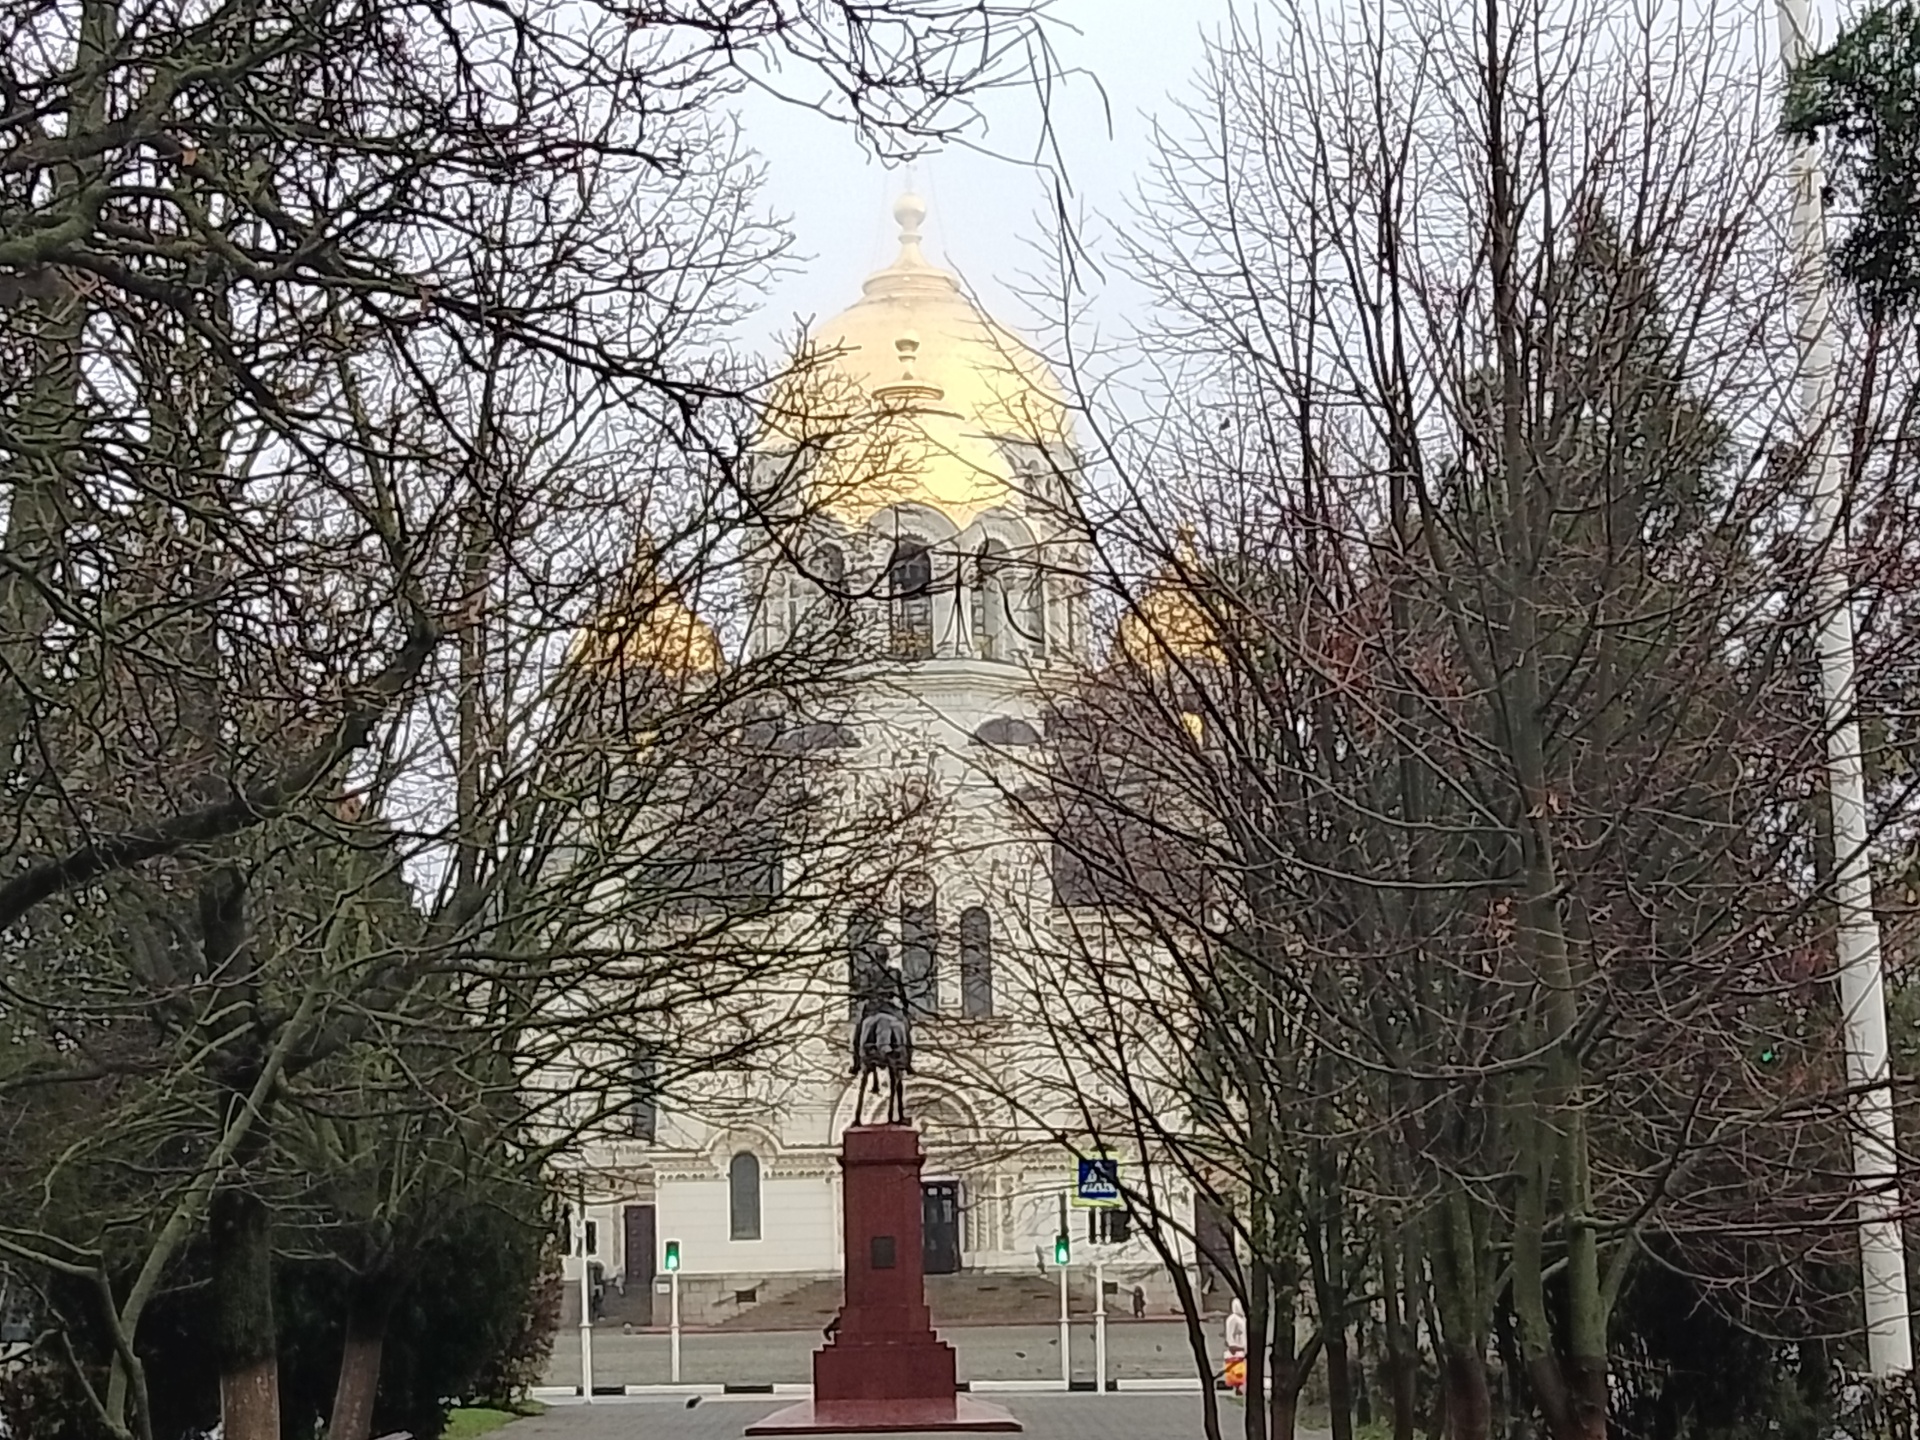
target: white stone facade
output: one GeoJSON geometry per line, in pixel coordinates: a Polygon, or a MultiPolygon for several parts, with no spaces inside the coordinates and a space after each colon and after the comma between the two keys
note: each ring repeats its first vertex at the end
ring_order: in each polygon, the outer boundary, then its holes
{"type": "MultiPolygon", "coordinates": [[[[1014,797],[1046,763],[1047,709],[1090,661],[1084,592],[1085,538],[1074,520],[1074,455],[1056,391],[1051,419],[1026,435],[988,435],[1001,463],[985,474],[975,432],[971,457],[924,453],[913,478],[838,491],[798,520],[754,577],[761,598],[745,642],[762,657],[827,615],[846,628],[852,663],[844,713],[848,744],[834,755],[853,787],[877,791],[924,775],[932,793],[933,839],[905,865],[881,921],[881,939],[912,981],[925,965],[911,928],[931,933],[932,1013],[915,1016],[916,1072],[908,1084],[909,1111],[924,1133],[930,1212],[939,1223],[945,1196],[953,1201],[950,1254],[930,1256],[937,1268],[1049,1274],[1062,1199],[1074,1182],[1076,1148],[1087,1150],[1076,1074],[1036,1016],[1064,993],[1057,969],[1084,952],[1091,919],[1078,915],[1073,946],[1054,943],[1066,916],[1055,903],[1047,847],[1014,797]],[[926,473],[960,463],[973,467],[961,477],[926,473]]],[[[661,1100],[651,1141],[621,1137],[591,1146],[579,1157],[600,1264],[632,1283],[655,1275],[665,1241],[679,1240],[685,1317],[691,1324],[732,1314],[743,1291],[762,1301],[842,1269],[837,1142],[855,1111],[845,988],[812,1006],[813,1021],[785,1037],[772,1073],[711,1077],[714,1101],[661,1100]],[[652,1255],[628,1254],[651,1235],[652,1255]]],[[[916,216],[904,213],[903,258],[868,282],[867,296],[835,333],[885,337],[891,324],[920,347],[912,398],[948,424],[985,424],[977,394],[967,415],[938,408],[961,385],[959,366],[995,363],[955,327],[966,322],[951,279],[918,259],[916,216]]],[[[1139,1233],[1103,1248],[1113,1279],[1158,1288],[1161,1256],[1139,1233]]],[[[1076,1209],[1069,1220],[1078,1260],[1087,1258],[1091,1220],[1076,1209]]],[[[865,389],[887,367],[876,360],[851,372],[865,389]]]]}

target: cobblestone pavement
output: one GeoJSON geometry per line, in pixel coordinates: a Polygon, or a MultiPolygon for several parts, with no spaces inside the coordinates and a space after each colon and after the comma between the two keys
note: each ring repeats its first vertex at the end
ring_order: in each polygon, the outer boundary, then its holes
{"type": "MultiPolygon", "coordinates": [[[[683,1332],[681,1381],[689,1383],[810,1383],[812,1352],[822,1343],[818,1332],[698,1332],[683,1332]]],[[[970,1380],[1057,1380],[1060,1374],[1058,1326],[953,1327],[940,1333],[956,1349],[958,1378],[970,1380]]],[[[1177,1322],[1126,1322],[1107,1329],[1110,1379],[1193,1377],[1196,1371],[1184,1324],[1177,1322]]],[[[663,1334],[626,1334],[602,1326],[593,1332],[595,1384],[663,1384],[669,1380],[669,1338],[663,1334]]],[[[551,1385],[578,1385],[580,1376],[577,1328],[562,1328],[545,1379],[551,1385]]],[[[1070,1354],[1075,1378],[1092,1382],[1095,1358],[1093,1328],[1077,1320],[1071,1331],[1070,1354]]],[[[1209,1350],[1217,1356],[1220,1342],[1217,1325],[1209,1327],[1209,1350]]]]}
{"type": "MultiPolygon", "coordinates": [[[[543,1415],[517,1422],[498,1433],[502,1440],[738,1440],[746,1426],[790,1401],[713,1399],[687,1410],[684,1401],[650,1399],[556,1405],[543,1415]]],[[[1203,1433],[1200,1395],[994,1395],[985,1397],[1013,1412],[1024,1423],[1026,1440],[1201,1440],[1203,1433]]],[[[1232,1437],[1243,1422],[1243,1412],[1233,1401],[1222,1398],[1222,1433],[1232,1437]]],[[[1325,1440],[1320,1432],[1300,1430],[1301,1440],[1325,1440]]]]}

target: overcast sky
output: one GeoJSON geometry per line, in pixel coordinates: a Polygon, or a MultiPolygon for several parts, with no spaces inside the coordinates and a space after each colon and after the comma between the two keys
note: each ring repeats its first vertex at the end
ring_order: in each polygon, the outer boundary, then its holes
{"type": "MultiPolygon", "coordinates": [[[[1051,0],[1047,13],[1059,64],[1072,73],[1051,98],[1051,119],[1076,204],[1092,215],[1119,214],[1136,190],[1151,156],[1149,120],[1191,94],[1205,36],[1218,33],[1236,0],[1051,0]]],[[[765,207],[789,221],[796,244],[796,269],[776,282],[756,320],[743,327],[739,339],[766,356],[802,321],[829,317],[858,297],[860,281],[894,254],[891,206],[908,177],[869,160],[847,130],[806,111],[751,93],[739,105],[747,140],[766,162],[765,207]]],[[[952,148],[919,163],[913,186],[930,201],[928,254],[962,274],[1000,320],[1032,334],[1031,316],[1011,288],[1037,263],[1030,247],[1048,236],[1045,186],[1029,165],[1041,155],[1040,103],[1032,93],[1002,92],[984,98],[986,128],[975,138],[1008,158],[952,148]]],[[[1757,42],[1770,51],[1774,24],[1770,0],[1676,0],[1680,12],[1703,6],[1746,12],[1757,42]]],[[[1123,321],[1139,301],[1121,285],[1098,299],[1093,316],[1104,326],[1123,321]]],[[[1840,16],[1859,9],[1858,0],[1813,0],[1814,34],[1829,34],[1840,16]]],[[[1264,9],[1263,0],[1237,0],[1242,12],[1264,9]]]]}
{"type": "MultiPolygon", "coordinates": [[[[1230,9],[1226,0],[1053,0],[1049,30],[1062,68],[1092,73],[1071,75],[1051,99],[1051,117],[1076,202],[1098,213],[1123,207],[1150,155],[1147,118],[1187,91],[1202,53],[1202,35],[1216,29],[1230,9]]],[[[768,166],[764,203],[791,223],[800,260],[799,270],[778,282],[756,322],[743,330],[741,338],[758,350],[795,330],[795,321],[830,317],[858,297],[860,280],[894,256],[892,200],[906,188],[906,175],[871,162],[844,128],[766,97],[748,96],[740,107],[747,140],[768,166]]],[[[1045,235],[1046,188],[1030,167],[1042,144],[1039,101],[1030,92],[988,95],[980,143],[1012,159],[954,148],[919,163],[913,185],[931,204],[927,228],[929,257],[961,272],[999,317],[1021,330],[1028,318],[1008,285],[1036,263],[1030,246],[1045,235]]]]}

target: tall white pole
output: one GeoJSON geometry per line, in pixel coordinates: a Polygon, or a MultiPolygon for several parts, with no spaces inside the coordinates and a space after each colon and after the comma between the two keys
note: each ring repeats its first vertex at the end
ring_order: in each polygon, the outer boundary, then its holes
{"type": "Polygon", "coordinates": [[[1063,1264],[1059,1266],[1060,1292],[1059,1344],[1061,1359],[1061,1372],[1063,1391],[1071,1390],[1070,1329],[1068,1283],[1068,1266],[1063,1264]]]}
{"type": "Polygon", "coordinates": [[[1095,1352],[1096,1390],[1103,1395],[1107,1389],[1108,1355],[1107,1344],[1107,1315],[1105,1303],[1104,1256],[1096,1250],[1094,1268],[1094,1278],[1096,1294],[1095,1323],[1095,1352]]]}
{"type": "Polygon", "coordinates": [[[584,1187],[578,1209],[578,1253],[580,1269],[580,1313],[579,1332],[581,1375],[581,1394],[584,1403],[593,1404],[593,1369],[591,1303],[591,1280],[587,1239],[587,1212],[584,1187]]]}
{"type": "Polygon", "coordinates": [[[681,1331],[680,1276],[677,1269],[672,1272],[670,1279],[671,1298],[670,1304],[670,1383],[679,1384],[681,1377],[681,1331]]]}
{"type": "MultiPolygon", "coordinates": [[[[1853,1165],[1862,1260],[1869,1368],[1875,1378],[1903,1374],[1913,1367],[1902,1234],[1880,936],[1874,915],[1860,734],[1856,711],[1855,654],[1841,431],[1835,412],[1835,373],[1821,159],[1816,144],[1800,142],[1792,147],[1789,168],[1793,197],[1791,227],[1798,307],[1799,379],[1804,420],[1814,440],[1811,509],[1818,553],[1816,642],[1827,742],[1837,904],[1836,945],[1847,1049],[1853,1165]]],[[[1777,0],[1783,64],[1788,69],[1809,53],[1809,0],[1777,0]]]]}

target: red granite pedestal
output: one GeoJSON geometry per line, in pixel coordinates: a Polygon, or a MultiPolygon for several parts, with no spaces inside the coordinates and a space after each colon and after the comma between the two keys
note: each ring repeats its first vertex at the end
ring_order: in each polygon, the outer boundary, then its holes
{"type": "Polygon", "coordinates": [[[842,1149],[846,1295],[831,1340],[813,1356],[813,1399],[780,1410],[745,1429],[748,1436],[935,1431],[1019,1432],[1021,1424],[1004,1409],[957,1393],[954,1350],[934,1334],[925,1302],[922,1251],[921,1153],[917,1131],[906,1125],[853,1126],[844,1133],[842,1149]]]}

